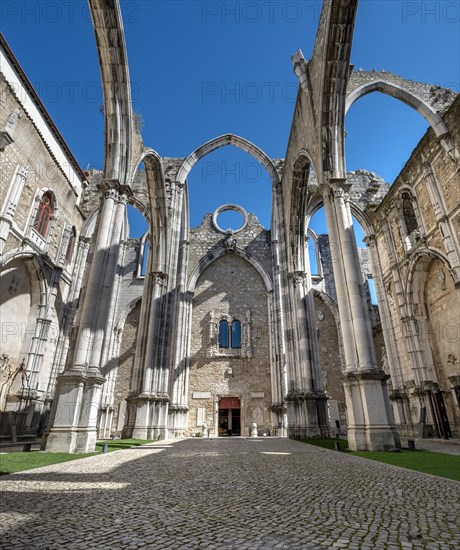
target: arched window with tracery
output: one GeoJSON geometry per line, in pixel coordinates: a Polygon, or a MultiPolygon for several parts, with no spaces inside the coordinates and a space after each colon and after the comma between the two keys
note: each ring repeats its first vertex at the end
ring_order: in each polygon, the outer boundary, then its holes
{"type": "Polygon", "coordinates": [[[44,238],[47,236],[49,230],[50,224],[52,218],[54,207],[54,196],[51,191],[47,191],[42,195],[33,224],[33,229],[40,235],[44,238]]]}
{"type": "Polygon", "coordinates": [[[76,236],[76,232],[75,227],[72,227],[72,228],[69,239],[67,244],[65,258],[66,263],[70,263],[72,260],[75,244],[76,236]]]}
{"type": "Polygon", "coordinates": [[[413,198],[406,191],[402,196],[402,207],[404,219],[406,226],[407,234],[409,235],[418,228],[418,224],[416,215],[413,204],[413,198]]]}
{"type": "Polygon", "coordinates": [[[416,244],[420,239],[421,236],[420,227],[417,216],[415,199],[409,191],[404,191],[401,195],[401,212],[404,223],[407,242],[407,247],[410,248],[416,244]]]}

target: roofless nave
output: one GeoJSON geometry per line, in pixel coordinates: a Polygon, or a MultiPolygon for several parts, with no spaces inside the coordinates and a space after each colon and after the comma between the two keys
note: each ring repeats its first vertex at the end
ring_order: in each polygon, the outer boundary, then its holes
{"type": "MultiPolygon", "coordinates": [[[[97,436],[116,434],[144,439],[197,435],[205,425],[213,436],[247,435],[255,422],[260,433],[292,437],[328,435],[338,422],[348,434],[350,449],[382,450],[398,446],[399,435],[459,436],[460,357],[458,316],[460,276],[459,249],[459,98],[452,91],[381,72],[351,71],[349,59],[358,0],[332,0],[324,3],[312,58],[306,61],[300,51],[292,59],[299,86],[285,159],[272,159],[245,138],[229,134],[211,140],[184,158],[163,158],[144,144],[135,124],[130,98],[129,73],[120,9],[117,0],[90,0],[104,91],[105,165],[103,173],[82,174],[12,53],[2,38],[2,166],[0,237],[2,256],[1,312],[3,362],[1,404],[3,411],[16,411],[17,429],[24,433],[44,432],[44,446],[51,451],[82,452],[93,450],[97,436]],[[344,119],[350,105],[372,91],[387,94],[413,107],[430,126],[391,188],[368,171],[347,174],[344,155],[344,119]],[[198,228],[189,227],[187,178],[196,163],[214,150],[229,145],[243,149],[263,165],[272,181],[272,222],[268,231],[238,205],[227,205],[206,216],[198,228]],[[132,204],[146,216],[150,231],[141,239],[130,239],[125,205],[132,204]],[[230,208],[243,212],[244,225],[230,233],[219,225],[219,213],[230,208]],[[313,213],[324,207],[329,235],[316,235],[307,227],[313,213]],[[367,252],[357,250],[352,224],[353,214],[366,233],[367,252]],[[307,234],[316,244],[319,273],[312,275],[306,250],[307,234]],[[34,169],[38,162],[56,164],[54,179],[44,183],[34,169]],[[367,280],[375,279],[379,310],[370,304],[367,280]],[[145,275],[141,268],[148,245],[150,253],[145,275]],[[73,166],[71,177],[63,165],[73,166]]],[[[2,435],[9,435],[11,415],[2,414],[2,435]]]]}

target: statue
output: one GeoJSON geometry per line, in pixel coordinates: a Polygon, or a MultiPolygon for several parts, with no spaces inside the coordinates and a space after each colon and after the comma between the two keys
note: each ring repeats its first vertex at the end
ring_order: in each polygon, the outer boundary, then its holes
{"type": "Polygon", "coordinates": [[[225,237],[223,243],[226,249],[230,251],[235,251],[236,249],[236,240],[233,236],[233,231],[229,228],[226,232],[225,237]]]}

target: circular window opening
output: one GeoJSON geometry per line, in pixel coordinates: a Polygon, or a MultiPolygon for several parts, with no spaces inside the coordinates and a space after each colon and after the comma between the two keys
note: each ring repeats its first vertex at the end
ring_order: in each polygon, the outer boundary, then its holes
{"type": "Polygon", "coordinates": [[[218,231],[225,233],[229,230],[235,233],[242,230],[247,225],[247,214],[244,209],[236,205],[223,205],[216,210],[213,215],[213,221],[214,225],[218,231]]]}
{"type": "Polygon", "coordinates": [[[244,217],[241,212],[232,211],[228,210],[228,211],[221,212],[218,216],[217,220],[218,224],[221,228],[225,230],[230,229],[234,232],[241,228],[244,223],[244,217]]]}

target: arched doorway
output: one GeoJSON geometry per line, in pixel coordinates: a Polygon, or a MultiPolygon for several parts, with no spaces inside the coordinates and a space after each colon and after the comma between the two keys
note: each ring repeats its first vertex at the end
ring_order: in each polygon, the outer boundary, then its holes
{"type": "MultiPolygon", "coordinates": [[[[458,315],[460,303],[455,285],[444,258],[432,250],[429,254],[422,254],[414,260],[408,281],[408,301],[411,305],[414,317],[417,323],[419,340],[423,359],[422,372],[418,373],[423,391],[423,395],[411,397],[414,422],[418,422],[424,407],[426,411],[426,434],[444,438],[460,433],[460,405],[455,390],[459,386],[458,373],[460,358],[458,315]]],[[[406,377],[410,380],[411,374],[406,372],[406,377]]]]}

